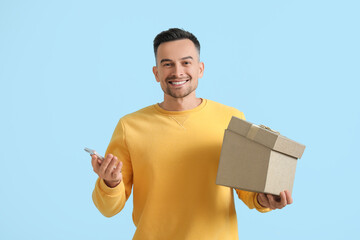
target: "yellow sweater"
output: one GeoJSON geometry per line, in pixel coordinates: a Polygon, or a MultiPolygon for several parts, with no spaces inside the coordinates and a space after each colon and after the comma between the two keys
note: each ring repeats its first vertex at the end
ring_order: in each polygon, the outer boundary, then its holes
{"type": "MultiPolygon", "coordinates": [[[[123,163],[123,180],[116,188],[108,188],[101,178],[97,180],[93,194],[93,200],[96,206],[104,216],[110,217],[120,212],[123,208],[133,189],[133,221],[136,227],[136,231],[133,239],[145,240],[149,239],[160,240],[187,240],[216,239],[229,240],[238,239],[237,220],[234,204],[233,189],[215,184],[224,131],[233,115],[244,119],[243,113],[233,108],[208,100],[203,99],[202,104],[192,110],[176,112],[162,110],[157,103],[121,118],[114,132],[107,150],[105,154],[111,153],[119,158],[123,163]]],[[[262,208],[256,200],[257,193],[235,190],[238,196],[250,209],[255,208],[262,213],[271,210],[262,208]]]]}

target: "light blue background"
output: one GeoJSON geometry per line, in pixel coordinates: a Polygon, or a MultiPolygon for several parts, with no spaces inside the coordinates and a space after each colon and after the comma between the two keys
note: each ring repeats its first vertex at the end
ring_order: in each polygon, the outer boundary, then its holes
{"type": "Polygon", "coordinates": [[[85,146],[97,149],[103,155],[119,117],[162,100],[163,94],[152,73],[154,62],[152,42],[156,34],[171,27],[179,27],[195,33],[201,43],[201,57],[205,64],[205,74],[199,85],[197,96],[214,100],[240,109],[251,122],[267,125],[287,136],[307,146],[303,158],[299,160],[293,194],[294,204],[283,209],[264,214],[248,209],[240,200],[236,199],[240,239],[354,239],[358,237],[359,193],[359,126],[360,120],[359,99],[360,62],[359,1],[299,1],[60,1],[8,1],[0,0],[0,56],[1,104],[0,239],[131,239],[135,229],[131,218],[132,196],[121,213],[110,219],[103,217],[92,204],[91,195],[96,177],[92,170],[89,156],[82,150],[85,146]]]}

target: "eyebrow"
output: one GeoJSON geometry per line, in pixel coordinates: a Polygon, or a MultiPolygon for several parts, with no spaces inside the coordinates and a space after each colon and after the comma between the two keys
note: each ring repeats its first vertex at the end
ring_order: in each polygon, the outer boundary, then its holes
{"type": "MultiPolygon", "coordinates": [[[[186,57],[181,58],[181,60],[189,59],[193,59],[194,58],[190,56],[186,56],[186,57]]],[[[173,61],[170,59],[163,59],[159,62],[162,63],[168,61],[173,61]]]]}
{"type": "Polygon", "coordinates": [[[189,59],[193,59],[193,57],[189,56],[181,58],[181,60],[189,59]]]}

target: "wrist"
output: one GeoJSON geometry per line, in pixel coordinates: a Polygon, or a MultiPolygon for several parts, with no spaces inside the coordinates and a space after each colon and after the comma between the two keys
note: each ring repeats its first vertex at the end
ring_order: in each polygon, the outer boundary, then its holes
{"type": "Polygon", "coordinates": [[[108,186],[110,188],[114,188],[120,184],[121,182],[121,180],[115,182],[113,181],[108,181],[104,179],[105,180],[103,180],[107,187],[108,186]]]}

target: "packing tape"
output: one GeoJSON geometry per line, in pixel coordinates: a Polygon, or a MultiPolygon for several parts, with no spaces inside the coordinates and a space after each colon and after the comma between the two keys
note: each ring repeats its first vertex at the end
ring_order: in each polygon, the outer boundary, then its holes
{"type": "Polygon", "coordinates": [[[256,136],[258,131],[260,128],[260,127],[254,124],[252,124],[251,127],[248,132],[246,137],[249,139],[254,140],[255,136],[256,136]]]}
{"type": "Polygon", "coordinates": [[[259,125],[260,128],[263,128],[274,133],[278,135],[280,135],[280,132],[274,130],[264,125],[259,125]]]}

